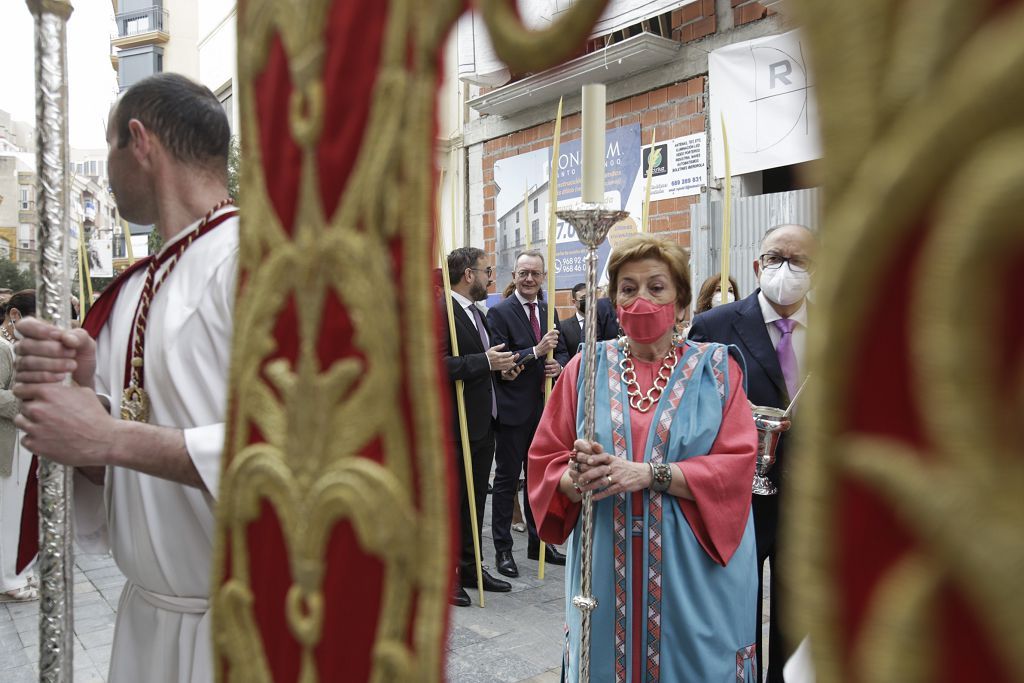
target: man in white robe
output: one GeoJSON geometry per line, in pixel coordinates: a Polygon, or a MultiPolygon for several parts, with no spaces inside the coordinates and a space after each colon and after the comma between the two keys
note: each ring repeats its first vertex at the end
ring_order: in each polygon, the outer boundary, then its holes
{"type": "Polygon", "coordinates": [[[221,105],[209,90],[181,76],[165,73],[143,80],[128,90],[113,110],[108,131],[110,179],[123,217],[136,223],[155,223],[164,240],[144,335],[144,388],[151,402],[148,424],[120,418],[129,340],[138,329],[135,312],[146,286],[147,267],[139,268],[111,286],[98,303],[81,330],[64,332],[36,320],[22,321],[16,393],[26,404],[16,422],[26,434],[24,444],[37,454],[78,468],[75,479],[76,533],[84,551],[111,551],[127,582],[119,604],[109,678],[112,683],[140,682],[195,683],[214,680],[209,602],[215,518],[214,507],[220,472],[238,249],[238,213],[225,203],[229,130],[221,105]],[[161,260],[161,255],[174,252],[187,239],[190,243],[177,259],[161,260]],[[68,371],[78,386],[68,387],[58,383],[68,371]],[[197,227],[208,231],[192,235],[197,227]]]}

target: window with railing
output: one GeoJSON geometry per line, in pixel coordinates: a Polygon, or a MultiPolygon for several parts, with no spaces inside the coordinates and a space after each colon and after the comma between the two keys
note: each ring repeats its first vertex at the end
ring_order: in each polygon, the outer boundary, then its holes
{"type": "Polygon", "coordinates": [[[117,14],[116,19],[119,37],[128,37],[142,34],[153,31],[165,31],[168,24],[168,12],[160,6],[151,7],[117,14]]]}

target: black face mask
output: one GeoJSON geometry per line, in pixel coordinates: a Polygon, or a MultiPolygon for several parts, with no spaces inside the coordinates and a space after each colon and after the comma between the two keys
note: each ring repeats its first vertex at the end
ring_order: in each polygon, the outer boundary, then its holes
{"type": "Polygon", "coordinates": [[[576,304],[578,311],[583,315],[586,311],[586,299],[584,299],[577,301],[576,304]]]}

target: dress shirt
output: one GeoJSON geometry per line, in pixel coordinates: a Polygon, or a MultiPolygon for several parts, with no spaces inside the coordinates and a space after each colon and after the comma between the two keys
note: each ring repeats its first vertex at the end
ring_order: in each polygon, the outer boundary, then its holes
{"type": "MultiPolygon", "coordinates": [[[[794,328],[792,334],[792,342],[798,370],[800,377],[805,376],[805,360],[807,313],[807,305],[806,300],[790,318],[798,323],[794,328]]],[[[773,322],[782,318],[767,299],[763,292],[758,292],[758,299],[765,324],[774,348],[777,348],[782,336],[781,332],[773,322]]]]}
{"type": "MultiPolygon", "coordinates": [[[[453,298],[463,307],[464,311],[471,321],[474,327],[479,330],[476,317],[471,309],[475,303],[459,293],[453,290],[451,293],[453,298]]],[[[485,346],[485,353],[490,346],[489,341],[489,336],[485,328],[482,333],[487,342],[485,346]]],[[[490,362],[490,357],[487,356],[489,369],[493,369],[490,362]]],[[[480,315],[483,316],[483,311],[480,315]]]]}
{"type": "Polygon", "coordinates": [[[575,314],[576,320],[582,332],[583,331],[585,322],[584,316],[577,311],[575,314]]]}
{"type": "MultiPolygon", "coordinates": [[[[539,298],[535,298],[533,301],[529,301],[519,293],[516,289],[513,294],[522,306],[528,320],[530,319],[531,313],[529,304],[533,303],[537,304],[536,314],[539,321],[540,320],[541,312],[539,298]]],[[[532,352],[536,358],[537,355],[536,350],[536,346],[532,347],[532,352]]],[[[542,330],[543,328],[543,322],[542,324],[542,330]]]]}

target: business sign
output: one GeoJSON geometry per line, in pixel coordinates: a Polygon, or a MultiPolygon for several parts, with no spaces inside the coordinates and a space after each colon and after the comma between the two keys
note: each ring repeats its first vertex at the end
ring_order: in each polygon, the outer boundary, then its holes
{"type": "Polygon", "coordinates": [[[710,125],[712,135],[712,161],[715,178],[724,177],[725,171],[722,123],[724,117],[728,140],[732,174],[741,174],[818,159],[822,156],[813,76],[810,71],[800,31],[791,32],[730,45],[711,52],[709,58],[710,125]]]}
{"type": "Polygon", "coordinates": [[[697,195],[707,183],[707,149],[705,132],[656,142],[652,151],[652,145],[644,145],[642,149],[642,173],[637,177],[638,187],[634,187],[634,192],[639,192],[642,198],[646,187],[646,177],[653,161],[653,174],[651,180],[651,201],[655,202],[667,199],[697,195]]]}
{"type": "MultiPolygon", "coordinates": [[[[494,173],[498,191],[496,197],[497,267],[496,284],[500,292],[511,281],[516,255],[527,248],[541,249],[546,254],[549,207],[549,179],[551,164],[551,147],[495,161],[494,173]]],[[[605,205],[611,208],[628,210],[631,214],[617,229],[636,229],[640,219],[643,197],[643,185],[640,181],[641,149],[639,123],[608,130],[606,134],[605,179],[605,205]]],[[[557,289],[570,288],[585,279],[587,249],[578,239],[573,226],[559,220],[556,225],[556,256],[553,264],[557,289]]],[[[580,203],[582,188],[581,142],[577,139],[560,144],[557,177],[557,202],[555,210],[570,208],[580,203]]],[[[599,268],[603,271],[611,247],[607,241],[599,248],[599,268]]]]}
{"type": "Polygon", "coordinates": [[[90,278],[106,278],[113,277],[113,265],[112,242],[111,237],[103,237],[93,236],[87,244],[87,255],[90,278]]]}

